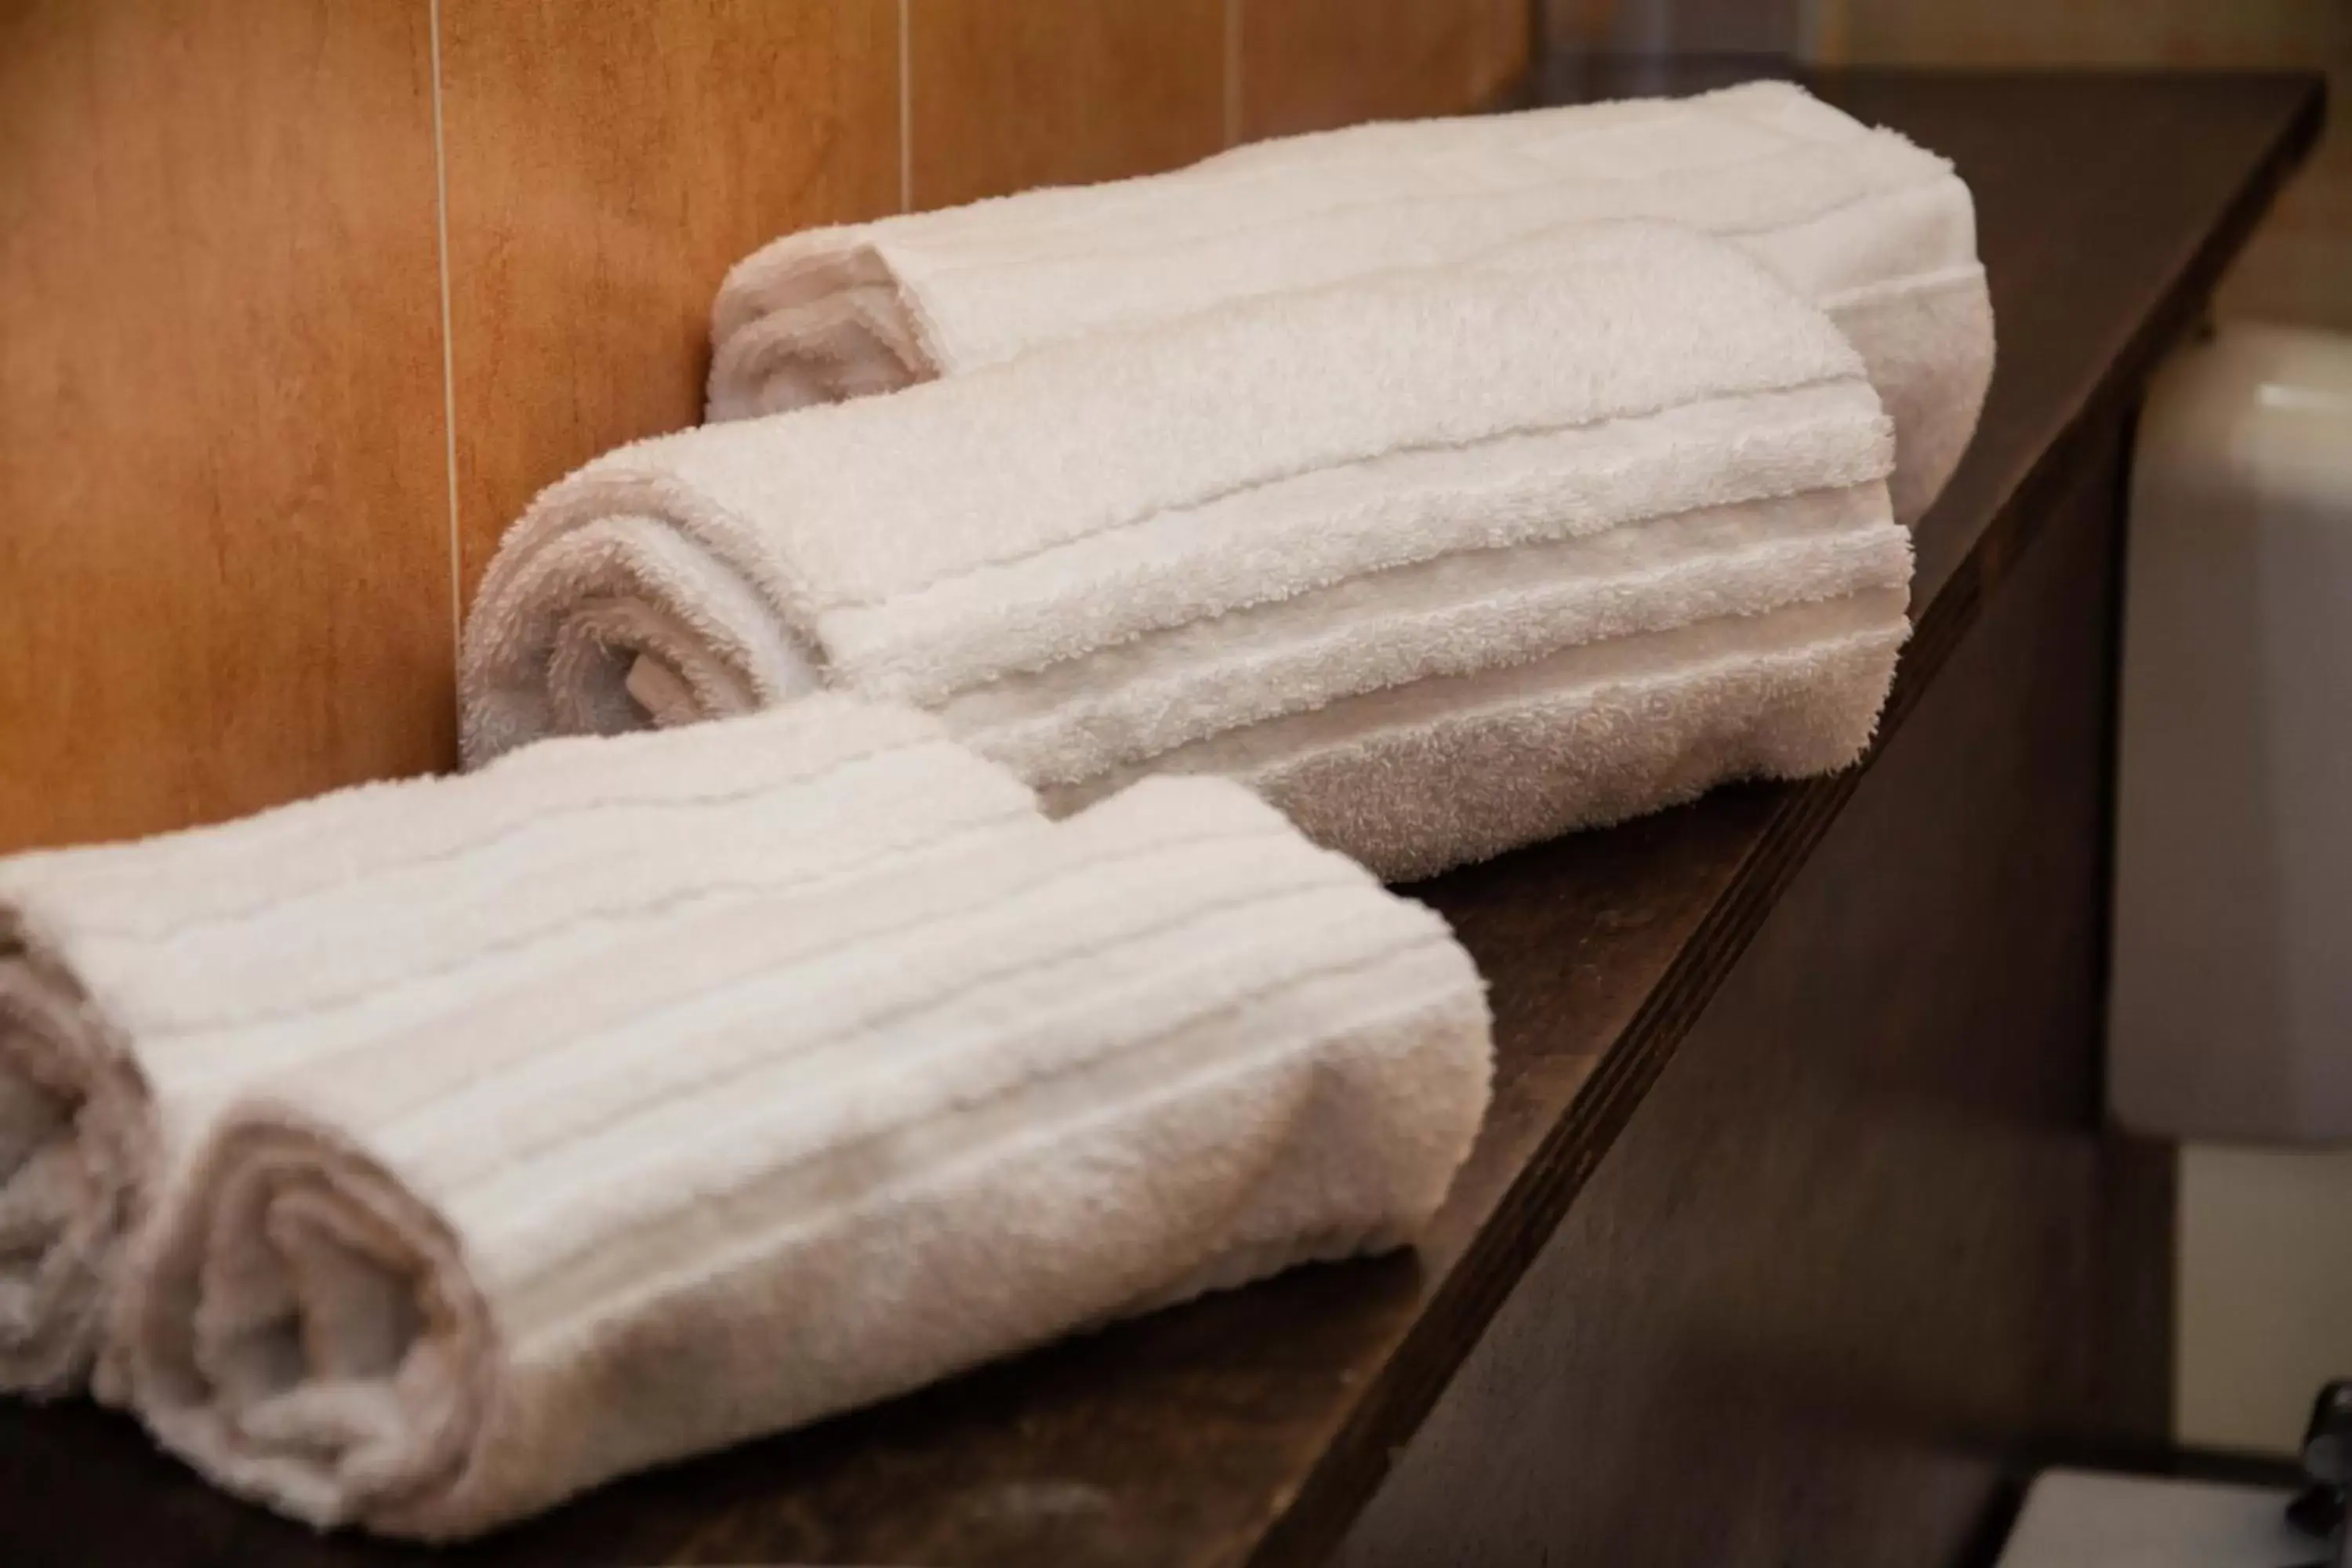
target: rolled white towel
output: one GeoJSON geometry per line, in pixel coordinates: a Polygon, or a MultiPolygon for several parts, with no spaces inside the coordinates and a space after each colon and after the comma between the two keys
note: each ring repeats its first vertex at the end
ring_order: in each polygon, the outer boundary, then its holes
{"type": "Polygon", "coordinates": [[[1454,268],[1386,274],[1071,342],[897,395],[687,432],[619,449],[543,492],[503,543],[471,612],[460,672],[466,752],[476,763],[549,732],[715,718],[823,687],[920,703],[1067,807],[1140,769],[1223,772],[1255,784],[1319,839],[1398,878],[1667,804],[1734,775],[1814,773],[1849,763],[1866,744],[1904,633],[1910,541],[1887,513],[1888,425],[1852,350],[1824,317],[1732,247],[1663,225],[1571,226],[1454,268]]]}
{"type": "Polygon", "coordinates": [[[947,210],[806,231],[777,240],[735,266],[715,301],[709,414],[715,420],[785,410],[965,374],[1069,338],[1401,268],[1461,261],[1564,222],[1644,218],[1672,221],[1734,241],[1830,314],[1854,343],[1894,419],[1898,439],[1892,496],[1898,521],[1913,521],[1941,489],[1972,434],[1992,369],[1993,324],[1968,190],[1948,163],[1890,132],[1867,128],[1786,82],[1758,82],[1685,100],[1638,100],[1445,121],[1379,124],[1251,145],[1175,173],[1094,186],[1042,190],[947,210]]]}
{"type": "Polygon", "coordinates": [[[308,1521],[434,1538],[473,1534],[615,1475],[873,1401],[1059,1334],[1290,1266],[1407,1242],[1435,1209],[1475,1137],[1487,1094],[1491,1051],[1481,982],[1439,918],[1305,841],[1265,805],[1223,781],[1154,779],[1055,826],[1032,825],[945,861],[664,921],[628,952],[534,977],[457,1022],[386,1041],[359,1058],[281,1079],[227,1116],[158,1219],[124,1287],[123,1326],[136,1407],[160,1438],[222,1484],[308,1521]]]}
{"type": "Polygon", "coordinates": [[[364,785],[230,824],[130,844],[37,853],[0,861],[0,1389],[54,1394],[79,1384],[100,1345],[108,1297],[126,1240],[177,1178],[181,1157],[230,1095],[298,1068],[335,1072],[382,1037],[451,1030],[483,994],[575,963],[679,912],[786,888],[816,888],[894,858],[928,857],[1042,818],[1028,789],[944,737],[933,720],[825,696],[744,723],[623,741],[579,740],[531,749],[475,776],[364,785]]]}

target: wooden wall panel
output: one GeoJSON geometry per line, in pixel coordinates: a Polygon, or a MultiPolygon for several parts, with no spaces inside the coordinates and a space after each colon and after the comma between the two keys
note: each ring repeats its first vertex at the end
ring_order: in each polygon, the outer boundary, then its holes
{"type": "Polygon", "coordinates": [[[1219,151],[1225,143],[1226,0],[1159,0],[1148,5],[1106,4],[1098,0],[908,0],[912,206],[945,206],[1040,184],[1092,182],[1176,167],[1219,151]]]}
{"type": "Polygon", "coordinates": [[[1527,63],[1531,16],[1526,0],[1236,0],[1241,8],[1239,70],[1240,132],[1245,139],[1320,129],[1364,120],[1463,112],[1478,105],[1516,77],[1527,63]]]}
{"type": "Polygon", "coordinates": [[[427,0],[279,0],[179,7],[51,1],[0,6],[0,848],[116,837],[224,817],[366,775],[422,771],[450,755],[451,622],[427,0]]]}
{"type": "Polygon", "coordinates": [[[1807,0],[1537,0],[1545,9],[1547,46],[1556,51],[1580,50],[1607,54],[1732,53],[1792,54],[1797,50],[1807,0]]]}
{"type": "Polygon", "coordinates": [[[897,9],[894,0],[719,0],[688,8],[653,0],[443,0],[442,37],[458,525],[468,592],[505,530],[539,488],[613,445],[700,420],[710,300],[728,266],[766,240],[796,228],[895,211],[899,196],[897,9]]]}
{"type": "Polygon", "coordinates": [[[1483,55],[1481,75],[1475,86],[1479,101],[1488,101],[1510,89],[1530,68],[1537,33],[1532,0],[1486,0],[1487,44],[1483,55]]]}
{"type": "Polygon", "coordinates": [[[1526,0],[864,0],[439,1],[425,0],[271,0],[194,9],[39,0],[0,7],[0,848],[129,834],[226,816],[358,778],[441,766],[450,759],[453,586],[470,585],[535,489],[610,446],[698,418],[709,299],[728,265],[791,229],[1059,181],[1094,180],[1181,164],[1247,134],[1471,107],[1525,64],[1526,0]]]}

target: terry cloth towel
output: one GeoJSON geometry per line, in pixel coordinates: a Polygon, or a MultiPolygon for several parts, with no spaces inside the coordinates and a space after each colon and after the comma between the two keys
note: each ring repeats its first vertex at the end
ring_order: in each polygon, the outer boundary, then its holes
{"type": "Polygon", "coordinates": [[[225,1486],[305,1520],[437,1539],[479,1532],[616,1475],[871,1402],[1069,1331],[1290,1267],[1407,1243],[1438,1205],[1484,1114],[1491,1056],[1482,983],[1440,918],[1305,841],[1271,808],[1223,780],[1151,779],[1061,824],[1021,824],[932,863],[660,922],[629,949],[536,977],[449,1025],[388,1040],[362,1058],[283,1080],[228,1114],[156,1224],[123,1289],[135,1406],[161,1439],[225,1486]]]}
{"type": "Polygon", "coordinates": [[[1458,120],[1381,124],[1247,146],[1177,173],[1087,187],[1041,190],[955,209],[808,231],[776,241],[735,267],[715,302],[709,416],[721,420],[879,392],[1004,362],[1063,339],[1389,269],[1454,262],[1569,220],[1668,219],[1734,240],[1829,313],[1859,350],[1897,428],[1895,514],[1909,523],[1939,491],[1972,434],[1992,367],[1993,327],[1969,192],[1948,163],[1887,131],[1868,129],[1787,83],[1763,81],[1681,100],[1638,100],[1458,120]]]}
{"type": "Polygon", "coordinates": [[[817,888],[888,858],[933,854],[1016,822],[1043,823],[1031,793],[1006,773],[944,739],[932,720],[827,698],[751,721],[667,735],[551,742],[471,777],[368,784],[230,824],[124,845],[37,853],[0,861],[0,1387],[44,1394],[72,1389],[89,1369],[121,1252],[225,1097],[303,1066],[331,1072],[383,1035],[456,1030],[480,994],[572,963],[696,908],[783,888],[817,888]]]}
{"type": "Polygon", "coordinates": [[[1139,770],[1223,773],[1254,784],[1317,839],[1398,879],[1671,804],[1732,776],[1800,776],[1845,765],[1867,744],[1904,632],[1910,540],[1888,517],[1888,426],[1851,349],[1825,319],[1732,247],[1663,225],[1571,226],[1466,266],[1383,275],[1055,346],[1003,365],[877,398],[688,431],[616,450],[541,493],[504,542],[471,612],[461,668],[465,752],[476,763],[551,732],[677,723],[782,701],[821,686],[925,705],[1068,810],[1139,770]]]}

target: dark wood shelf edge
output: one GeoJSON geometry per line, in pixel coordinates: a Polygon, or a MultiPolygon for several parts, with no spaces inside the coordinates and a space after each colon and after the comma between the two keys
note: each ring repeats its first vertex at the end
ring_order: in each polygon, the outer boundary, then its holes
{"type": "Polygon", "coordinates": [[[2197,321],[2222,272],[2315,143],[2326,117],[2325,79],[2308,73],[2276,73],[2305,89],[2287,132],[2239,188],[2221,221],[2179,260],[2159,300],[2003,500],[1916,620],[1871,753],[1846,773],[1783,788],[1768,823],[1727,889],[1500,1200],[1495,1215],[1454,1262],[1302,1483],[1270,1520],[1246,1561],[1254,1566],[1321,1562],[1381,1483],[1396,1451],[1426,1417],[1452,1376],[1562,1217],[1891,737],[1896,732],[2034,537],[2082,453],[2124,412],[2164,353],[2197,321]]]}

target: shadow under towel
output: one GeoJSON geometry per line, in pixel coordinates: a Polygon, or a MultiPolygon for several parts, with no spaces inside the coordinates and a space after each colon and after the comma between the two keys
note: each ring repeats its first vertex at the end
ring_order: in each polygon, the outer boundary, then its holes
{"type": "Polygon", "coordinates": [[[160,1438],[225,1485],[310,1521],[436,1538],[473,1534],[615,1475],[866,1403],[1063,1333],[1290,1266],[1407,1242],[1439,1205],[1481,1121],[1491,1066],[1483,986],[1440,918],[1302,838],[1267,805],[1224,781],[1152,779],[1057,825],[1033,820],[930,862],[663,921],[629,942],[525,979],[448,1025],[385,1038],[359,1057],[283,1078],[232,1110],[170,1195],[123,1292],[134,1405],[160,1438]]]}
{"type": "Polygon", "coordinates": [[[1898,521],[1913,522],[1941,489],[1973,433],[1993,366],[1994,328],[1969,191],[1947,162],[1890,132],[1867,128],[1786,82],[1757,82],[1684,100],[1633,100],[1462,119],[1378,124],[1251,144],[1173,173],[1091,186],[1038,190],[948,210],[811,230],[780,238],[736,265],[714,303],[709,411],[714,421],[781,411],[967,374],[1071,338],[1401,268],[1454,263],[1563,223],[1643,219],[1669,221],[1734,242],[1830,315],[1855,345],[1898,434],[1891,497],[1898,521]]]}
{"type": "Polygon", "coordinates": [[[1213,772],[1250,782],[1317,839],[1399,879],[1673,804],[1737,776],[1802,776],[1848,764],[1867,746],[1905,632],[1910,541],[1889,515],[1890,426],[1853,352],[1824,317],[1733,247],[1660,225],[1555,229],[1459,266],[1380,275],[1043,349],[1020,361],[877,398],[698,429],[618,449],[543,492],[501,545],[469,617],[460,675],[466,755],[476,763],[550,732],[690,723],[830,689],[920,704],[1067,810],[1143,772],[1213,772]]]}
{"type": "MultiPolygon", "coordinates": [[[[783,888],[824,889],[851,872],[927,857],[1042,818],[1021,783],[951,742],[925,716],[824,697],[756,720],[674,734],[554,742],[468,777],[367,784],[229,824],[135,842],[0,858],[0,1389],[50,1394],[78,1388],[102,1346],[112,1286],[135,1232],[182,1176],[183,1158],[233,1095],[289,1071],[338,1075],[387,1036],[464,1038],[481,997],[625,945],[663,921],[783,888]]],[[[100,1364],[97,1393],[119,1398],[119,1378],[100,1364]]]]}

